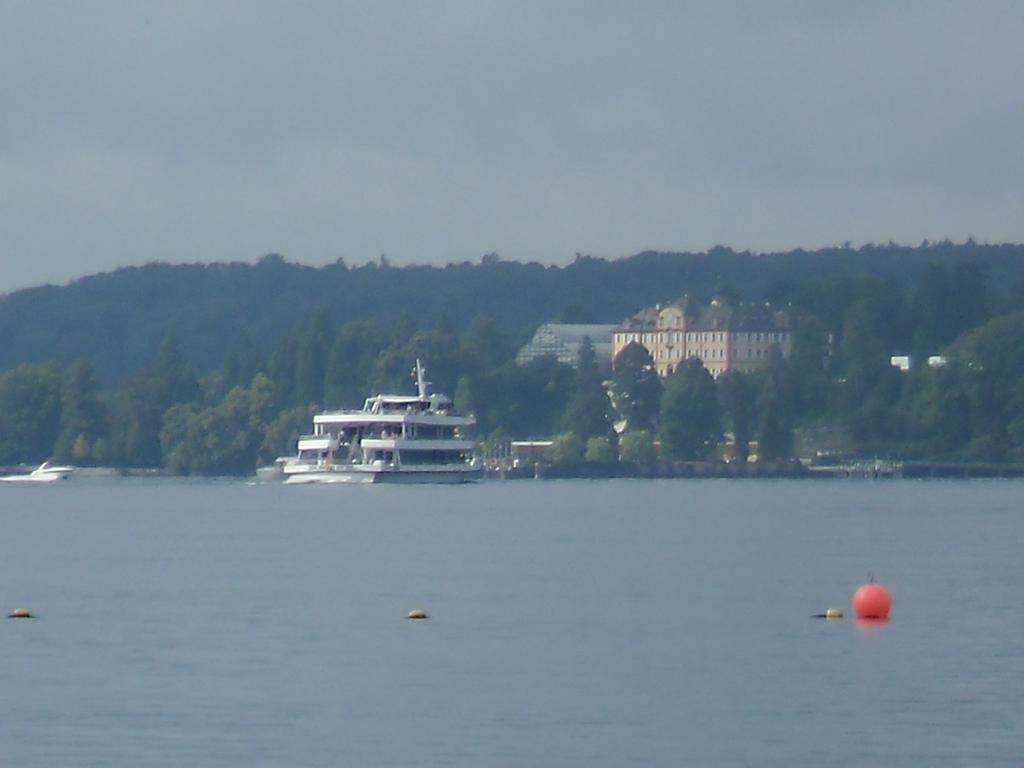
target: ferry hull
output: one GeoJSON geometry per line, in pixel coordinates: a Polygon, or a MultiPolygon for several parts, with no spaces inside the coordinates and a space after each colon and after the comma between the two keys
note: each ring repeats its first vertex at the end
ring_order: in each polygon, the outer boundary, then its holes
{"type": "Polygon", "coordinates": [[[482,478],[482,472],[462,470],[449,471],[441,470],[416,471],[400,470],[361,470],[347,469],[311,471],[288,474],[284,482],[288,484],[415,484],[460,484],[474,482],[482,478]]]}

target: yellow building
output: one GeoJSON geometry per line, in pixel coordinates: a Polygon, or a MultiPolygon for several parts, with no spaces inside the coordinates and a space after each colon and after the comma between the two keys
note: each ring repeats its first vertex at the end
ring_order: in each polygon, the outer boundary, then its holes
{"type": "Polygon", "coordinates": [[[612,359],[629,343],[638,342],[651,354],[657,374],[664,376],[672,374],[682,362],[691,357],[699,358],[707,370],[715,377],[729,370],[745,372],[755,371],[766,365],[771,349],[777,347],[784,357],[790,354],[792,346],[792,330],[788,313],[765,304],[732,304],[716,299],[707,305],[697,306],[686,297],[678,303],[646,309],[625,321],[613,331],[612,359]]]}

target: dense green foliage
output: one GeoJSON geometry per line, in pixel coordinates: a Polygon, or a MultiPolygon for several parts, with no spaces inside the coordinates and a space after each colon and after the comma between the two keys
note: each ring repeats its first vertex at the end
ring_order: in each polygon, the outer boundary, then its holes
{"type": "Polygon", "coordinates": [[[569,399],[562,421],[565,429],[573,432],[585,439],[599,438],[608,434],[611,424],[611,406],[596,359],[592,344],[585,338],[578,355],[573,392],[569,399]]]}
{"type": "Polygon", "coordinates": [[[721,422],[714,380],[698,358],[690,358],[677,368],[677,372],[668,379],[661,402],[660,428],[662,451],[668,459],[693,460],[704,458],[709,455],[721,433],[721,422]]]}
{"type": "MultiPolygon", "coordinates": [[[[234,354],[232,386],[251,380],[253,352],[266,359],[319,308],[340,328],[360,320],[365,325],[347,341],[377,351],[400,317],[414,318],[419,328],[467,328],[475,318],[490,317],[515,346],[524,342],[537,324],[561,318],[563,322],[617,322],[646,306],[674,300],[685,293],[703,301],[722,288],[745,300],[815,304],[813,314],[835,331],[855,290],[856,278],[866,274],[890,281],[908,296],[939,313],[934,326],[922,331],[922,345],[946,344],[981,320],[967,307],[950,312],[935,307],[954,308],[959,297],[970,301],[963,276],[977,281],[979,264],[987,264],[992,285],[1008,287],[1024,283],[1024,245],[979,245],[969,241],[961,245],[945,242],[912,248],[890,244],[768,254],[739,253],[720,246],[705,253],[647,253],[610,261],[581,255],[566,268],[503,261],[495,257],[438,268],[422,266],[397,268],[375,263],[354,267],[339,262],[318,269],[289,263],[276,254],[254,263],[171,265],[157,263],[84,278],[68,285],[31,288],[0,297],[0,371],[25,363],[90,361],[103,384],[114,385],[154,364],[161,341],[176,337],[182,353],[201,377],[223,367],[228,356],[234,354]],[[916,297],[922,273],[932,265],[947,272],[959,264],[965,273],[938,280],[916,297]]],[[[316,372],[303,367],[312,365],[344,370],[350,349],[340,346],[337,357],[315,360],[306,354],[328,340],[308,339],[313,346],[289,351],[278,361],[294,360],[297,377],[316,372]]],[[[331,380],[349,399],[364,396],[366,383],[340,377],[331,380]]]]}
{"type": "MultiPolygon", "coordinates": [[[[712,457],[726,438],[740,462],[754,449],[762,460],[793,455],[795,433],[828,433],[848,452],[889,457],[1024,461],[1024,291],[1005,284],[1024,257],[1021,247],[978,248],[962,263],[947,260],[969,246],[914,248],[905,271],[863,275],[853,271],[856,263],[875,264],[874,250],[838,251],[855,264],[827,264],[796,279],[793,266],[811,263],[798,253],[765,258],[720,251],[722,284],[739,299],[771,297],[788,305],[794,326],[793,352],[785,359],[776,354],[758,374],[729,373],[715,380],[694,360],[664,381],[654,375],[649,354],[637,344],[626,347],[612,372],[599,370],[591,345],[584,344],[576,368],[545,358],[520,367],[513,358],[525,330],[560,313],[576,320],[617,319],[698,286],[710,270],[708,258],[647,254],[617,263],[583,258],[564,270],[495,261],[440,270],[331,267],[313,271],[268,258],[256,266],[152,267],[93,278],[111,303],[123,302],[119,325],[148,329],[152,358],[137,367],[128,336],[108,337],[101,351],[83,342],[74,358],[56,344],[52,361],[16,357],[19,343],[44,340],[46,323],[13,322],[28,300],[62,292],[71,335],[78,333],[75,301],[89,294],[87,282],[12,295],[0,301],[0,324],[11,329],[7,368],[0,376],[0,463],[37,462],[50,457],[80,465],[159,467],[186,474],[245,474],[291,450],[317,409],[359,406],[369,393],[413,391],[410,367],[420,357],[436,389],[453,395],[459,410],[477,415],[477,437],[488,443],[557,436],[551,458],[568,462],[691,460],[712,457]],[[377,298],[389,306],[347,319],[350,304],[370,306],[344,293],[328,310],[304,311],[310,301],[295,299],[288,324],[261,326],[278,311],[273,306],[243,329],[230,323],[205,328],[207,351],[197,352],[195,335],[177,336],[182,324],[160,321],[139,309],[135,293],[119,294],[110,286],[133,276],[132,289],[162,307],[168,291],[184,302],[181,273],[217,276],[225,306],[238,308],[237,296],[287,294],[296,277],[369,279],[384,272],[400,284],[411,274],[438,291],[437,273],[454,282],[435,317],[429,288],[413,290],[400,302],[390,288],[377,298]],[[681,266],[698,277],[666,287],[638,279],[639,289],[616,277],[681,266]],[[466,314],[462,282],[490,300],[495,313],[466,314]],[[891,354],[911,354],[915,365],[905,374],[888,365],[891,354]],[[975,256],[980,253],[997,258],[1003,284],[975,256]],[[926,358],[943,353],[947,364],[929,368],[926,358]],[[147,282],[155,275],[167,282],[163,292],[147,282]],[[537,280],[531,288],[521,287],[523,273],[537,280]],[[764,265],[776,257],[780,266],[774,272],[764,265]],[[491,280],[508,282],[499,295],[491,280]],[[568,291],[565,275],[580,279],[568,291]],[[228,275],[243,276],[229,289],[228,275]],[[916,266],[923,256],[942,257],[916,266]]],[[[46,300],[34,307],[44,319],[55,309],[46,300]]],[[[188,303],[198,317],[210,317],[213,309],[188,303]]],[[[195,289],[201,305],[207,288],[195,289]]]]}
{"type": "Polygon", "coordinates": [[[662,391],[661,381],[655,372],[652,358],[647,349],[637,342],[630,342],[619,353],[615,361],[611,394],[615,410],[623,417],[625,429],[630,431],[653,430],[657,423],[662,391]]]}

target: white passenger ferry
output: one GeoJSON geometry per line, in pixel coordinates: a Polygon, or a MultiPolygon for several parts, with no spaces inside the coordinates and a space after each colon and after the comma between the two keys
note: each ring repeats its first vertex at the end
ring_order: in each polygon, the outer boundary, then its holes
{"type": "Polygon", "coordinates": [[[444,395],[429,393],[424,370],[417,359],[416,372],[418,395],[378,395],[366,399],[362,410],[327,411],[314,416],[312,434],[298,440],[298,454],[283,465],[285,483],[396,482],[429,483],[460,483],[480,479],[483,467],[474,455],[475,443],[465,433],[475,422],[474,417],[454,414],[451,400],[444,395]]]}

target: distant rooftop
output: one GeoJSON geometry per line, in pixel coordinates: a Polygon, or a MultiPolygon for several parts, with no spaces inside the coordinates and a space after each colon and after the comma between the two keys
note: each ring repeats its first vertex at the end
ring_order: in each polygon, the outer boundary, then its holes
{"type": "Polygon", "coordinates": [[[789,313],[768,303],[730,303],[716,298],[708,304],[698,305],[689,297],[684,297],[670,304],[646,308],[624,321],[617,329],[623,331],[636,331],[653,330],[657,328],[659,315],[667,309],[677,309],[686,317],[686,329],[690,331],[702,331],[719,330],[742,331],[787,330],[791,327],[789,313]]]}

